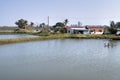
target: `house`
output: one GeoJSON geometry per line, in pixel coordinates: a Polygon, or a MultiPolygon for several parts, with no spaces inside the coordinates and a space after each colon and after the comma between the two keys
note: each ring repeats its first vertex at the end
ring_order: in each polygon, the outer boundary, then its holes
{"type": "Polygon", "coordinates": [[[90,34],[103,34],[104,32],[104,27],[100,26],[87,26],[87,27],[90,32],[90,34]]]}
{"type": "Polygon", "coordinates": [[[67,29],[67,33],[76,34],[103,34],[104,32],[104,27],[102,26],[66,26],[65,28],[67,29]]]}
{"type": "Polygon", "coordinates": [[[67,29],[67,33],[74,34],[89,34],[89,30],[84,27],[78,26],[67,26],[66,29],[67,29]]]}

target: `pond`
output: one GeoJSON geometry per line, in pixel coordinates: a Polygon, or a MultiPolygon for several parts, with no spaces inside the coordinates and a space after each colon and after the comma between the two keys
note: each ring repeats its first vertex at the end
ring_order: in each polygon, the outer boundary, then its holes
{"type": "Polygon", "coordinates": [[[120,41],[110,41],[102,39],[94,40],[96,39],[64,39],[62,40],[56,40],[40,41],[34,42],[20,43],[4,45],[0,45],[0,80],[119,80],[120,78],[120,41]],[[108,42],[112,44],[112,46],[106,47],[104,46],[104,42],[108,42]]]}
{"type": "Polygon", "coordinates": [[[9,39],[22,38],[28,38],[35,37],[39,37],[37,36],[25,34],[5,34],[7,35],[0,34],[0,39],[9,39]]]}

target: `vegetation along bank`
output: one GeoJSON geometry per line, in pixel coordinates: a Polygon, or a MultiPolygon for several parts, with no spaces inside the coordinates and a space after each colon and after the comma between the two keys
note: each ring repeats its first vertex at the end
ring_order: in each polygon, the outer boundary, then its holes
{"type": "Polygon", "coordinates": [[[10,39],[2,39],[0,40],[0,44],[4,44],[15,43],[22,42],[35,41],[47,40],[58,39],[109,39],[116,40],[120,40],[120,36],[112,35],[90,35],[76,34],[51,34],[47,36],[43,36],[32,38],[24,38],[10,39]]]}

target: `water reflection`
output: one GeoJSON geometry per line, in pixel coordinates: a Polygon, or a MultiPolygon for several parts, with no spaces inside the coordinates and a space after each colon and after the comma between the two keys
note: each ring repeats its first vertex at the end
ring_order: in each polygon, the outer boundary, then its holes
{"type": "Polygon", "coordinates": [[[120,78],[120,51],[119,53],[120,47],[120,41],[112,41],[110,42],[114,45],[116,45],[111,48],[104,47],[104,42],[107,42],[108,40],[83,39],[66,39],[62,40],[56,40],[40,41],[34,42],[20,43],[5,45],[0,45],[0,80],[119,80],[120,78]]]}
{"type": "Polygon", "coordinates": [[[108,40],[104,42],[104,47],[111,48],[115,47],[116,46],[118,45],[116,44],[115,40],[108,40]]]}
{"type": "Polygon", "coordinates": [[[37,36],[25,34],[14,34],[2,35],[1,33],[0,38],[1,39],[8,39],[21,38],[28,38],[35,37],[39,37],[37,36]]]}

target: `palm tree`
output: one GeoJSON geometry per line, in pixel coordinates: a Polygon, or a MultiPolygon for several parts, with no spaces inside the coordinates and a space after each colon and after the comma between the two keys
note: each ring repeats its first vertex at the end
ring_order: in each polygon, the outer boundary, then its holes
{"type": "Polygon", "coordinates": [[[69,22],[68,19],[65,19],[64,22],[65,27],[68,23],[69,22]]]}

